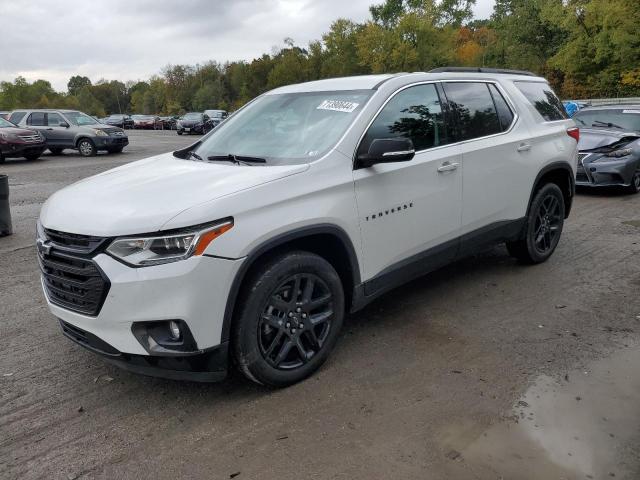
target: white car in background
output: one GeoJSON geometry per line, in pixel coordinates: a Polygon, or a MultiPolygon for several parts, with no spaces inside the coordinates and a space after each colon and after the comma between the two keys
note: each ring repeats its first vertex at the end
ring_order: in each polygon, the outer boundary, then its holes
{"type": "Polygon", "coordinates": [[[202,381],[221,380],[233,362],[250,380],[279,388],[300,381],[319,369],[334,347],[346,312],[353,312],[397,286],[488,245],[505,241],[511,254],[525,263],[545,262],[555,250],[572,203],[576,172],[578,131],[545,79],[523,72],[476,69],[443,69],[429,73],[367,76],[325,80],[278,88],[255,99],[208,135],[187,148],[125,165],[79,182],[54,194],[43,206],[38,224],[38,247],[45,297],[66,336],[124,368],[145,374],[202,381]]]}

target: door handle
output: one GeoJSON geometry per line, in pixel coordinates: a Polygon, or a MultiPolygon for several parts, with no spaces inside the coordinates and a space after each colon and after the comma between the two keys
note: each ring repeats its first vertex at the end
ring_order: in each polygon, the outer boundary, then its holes
{"type": "Polygon", "coordinates": [[[453,163],[446,161],[436,170],[440,173],[442,173],[457,170],[458,166],[459,168],[459,163],[453,163]]]}
{"type": "Polygon", "coordinates": [[[532,148],[531,144],[523,143],[517,147],[517,151],[519,152],[523,152],[528,151],[532,148]]]}

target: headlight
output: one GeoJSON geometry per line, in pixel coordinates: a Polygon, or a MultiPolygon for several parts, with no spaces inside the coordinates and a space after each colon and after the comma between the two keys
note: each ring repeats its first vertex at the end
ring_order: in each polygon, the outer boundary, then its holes
{"type": "Polygon", "coordinates": [[[626,148],[628,149],[623,149],[610,152],[606,153],[605,156],[608,157],[621,158],[632,154],[632,149],[630,148],[626,148]]]}
{"type": "Polygon", "coordinates": [[[129,265],[139,267],[156,265],[184,260],[192,256],[202,255],[210,243],[216,238],[220,236],[233,227],[233,220],[229,219],[202,229],[169,235],[125,238],[120,238],[113,241],[107,249],[107,253],[129,265]]]}
{"type": "Polygon", "coordinates": [[[9,133],[6,133],[0,132],[0,139],[8,141],[14,141],[19,140],[19,137],[17,135],[9,133]]]}
{"type": "Polygon", "coordinates": [[[109,135],[108,133],[103,130],[94,129],[93,132],[94,132],[96,136],[104,137],[108,137],[109,135]]]}
{"type": "Polygon", "coordinates": [[[45,240],[48,238],[46,234],[45,229],[39,219],[36,224],[36,231],[37,239],[45,240]]]}

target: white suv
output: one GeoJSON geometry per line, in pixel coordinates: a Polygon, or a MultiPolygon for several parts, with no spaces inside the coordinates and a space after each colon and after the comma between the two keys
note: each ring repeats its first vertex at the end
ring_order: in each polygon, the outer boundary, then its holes
{"type": "Polygon", "coordinates": [[[41,209],[37,242],[45,295],[66,336],[124,368],[146,374],[203,381],[221,380],[233,361],[249,379],[271,386],[285,386],[306,378],[326,360],[336,342],[346,312],[354,312],[388,290],[490,244],[506,242],[510,253],[523,262],[536,263],[547,260],[557,245],[572,202],[577,158],[577,129],[545,80],[524,72],[485,70],[444,69],[427,73],[369,76],[325,80],[275,89],[255,99],[189,148],[135,162],[78,182],[54,194],[41,209]]]}

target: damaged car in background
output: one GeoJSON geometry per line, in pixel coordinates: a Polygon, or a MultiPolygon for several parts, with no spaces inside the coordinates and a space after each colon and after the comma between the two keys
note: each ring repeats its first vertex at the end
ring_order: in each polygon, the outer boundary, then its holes
{"type": "Polygon", "coordinates": [[[576,186],[604,187],[622,187],[633,193],[640,193],[640,106],[633,108],[626,106],[590,107],[579,112],[573,117],[580,128],[579,155],[579,162],[576,180],[576,186]]]}

